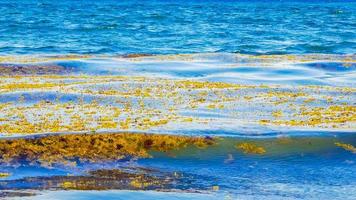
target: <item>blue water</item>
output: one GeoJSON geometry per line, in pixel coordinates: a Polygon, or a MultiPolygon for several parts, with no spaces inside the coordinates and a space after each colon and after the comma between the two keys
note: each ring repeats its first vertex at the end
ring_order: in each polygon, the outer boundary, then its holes
{"type": "MultiPolygon", "coordinates": [[[[113,0],[0,0],[0,68],[22,67],[61,66],[66,70],[59,75],[83,75],[95,77],[113,75],[151,78],[158,84],[160,79],[221,82],[248,85],[265,85],[274,87],[275,91],[305,92],[316,99],[315,104],[309,102],[308,107],[317,106],[325,108],[331,105],[356,105],[356,0],[323,1],[319,0],[299,0],[295,1],[279,0],[224,0],[194,0],[189,2],[180,0],[125,1],[113,0]],[[88,58],[64,59],[68,54],[91,54],[88,58]],[[155,54],[155,56],[128,58],[127,54],[155,54]],[[266,59],[251,55],[284,55],[266,59]],[[35,62],[27,63],[27,58],[40,58],[35,62]],[[308,87],[320,86],[325,89],[312,90],[308,87]],[[61,58],[47,60],[49,55],[61,58]],[[348,87],[350,91],[344,92],[340,87],[348,87]],[[334,98],[331,103],[325,99],[329,96],[334,98]],[[299,56],[290,60],[290,54],[299,56]]],[[[0,180],[0,199],[3,191],[11,188],[17,191],[34,188],[36,195],[27,199],[220,199],[356,199],[356,153],[335,146],[335,141],[356,146],[355,121],[350,121],[346,128],[269,126],[253,123],[270,115],[274,108],[271,102],[262,100],[255,103],[242,104],[236,103],[236,107],[220,110],[208,110],[203,107],[196,110],[178,108],[179,115],[199,117],[211,120],[205,124],[192,125],[183,123],[157,127],[144,131],[150,133],[162,133],[188,135],[221,136],[227,141],[219,146],[205,149],[191,149],[174,152],[174,156],[155,153],[153,158],[81,164],[73,168],[58,166],[51,168],[25,164],[17,167],[0,162],[0,172],[10,172],[11,176],[0,180]],[[29,177],[47,177],[85,174],[86,170],[124,166],[151,168],[166,172],[186,174],[187,187],[198,190],[203,193],[175,191],[178,187],[168,192],[115,190],[87,191],[36,190],[36,182],[22,180],[29,177]],[[244,154],[234,146],[239,139],[261,140],[268,152],[263,155],[244,154]],[[280,136],[295,138],[297,142],[287,145],[277,143],[280,136]],[[213,185],[219,186],[219,191],[210,190],[213,185]],[[4,183],[9,180],[14,181],[8,185],[4,183]]],[[[0,71],[0,103],[12,103],[14,107],[22,107],[41,101],[77,102],[81,97],[85,101],[97,100],[104,106],[121,106],[117,102],[120,96],[100,96],[57,89],[5,91],[2,87],[8,81],[12,83],[18,81],[0,71]],[[26,99],[24,103],[19,103],[20,95],[26,99]]],[[[107,88],[120,90],[122,84],[118,81],[89,84],[85,86],[93,90],[107,88]]],[[[264,92],[263,87],[232,94],[255,96],[264,92]]],[[[127,84],[134,87],[143,87],[152,83],[127,80],[127,84]]],[[[278,107],[285,115],[292,111],[289,104],[278,107]]],[[[294,105],[304,104],[301,96],[299,101],[294,101],[294,105]]],[[[160,103],[156,100],[150,105],[154,108],[160,103]]],[[[34,110],[32,116],[45,115],[34,110]]],[[[9,136],[0,132],[0,139],[9,136]]],[[[0,112],[0,119],[8,116],[0,112]]],[[[125,131],[142,131],[133,128],[125,131]]],[[[162,97],[168,102],[169,97],[162,97]]],[[[134,97],[127,100],[134,102],[134,97]]]]}
{"type": "Polygon", "coordinates": [[[355,1],[250,1],[220,1],[216,0],[204,1],[124,1],[112,0],[96,1],[64,0],[60,1],[46,0],[1,0],[0,5],[0,54],[66,54],[70,53],[89,54],[121,54],[138,53],[165,54],[215,52],[223,52],[251,54],[301,54],[312,53],[345,54],[355,53],[356,43],[356,5],[355,1]]]}
{"type": "MultiPolygon", "coordinates": [[[[46,198],[55,199],[96,199],[100,198],[113,199],[219,199],[346,199],[352,200],[356,191],[356,158],[355,154],[333,146],[333,141],[341,141],[355,144],[355,137],[340,134],[328,138],[314,137],[310,139],[306,137],[293,145],[283,145],[277,149],[272,145],[275,141],[271,140],[265,142],[269,152],[265,155],[245,155],[231,148],[232,143],[228,141],[221,146],[208,149],[192,149],[174,152],[174,156],[168,156],[162,153],[153,154],[153,158],[139,160],[130,164],[134,166],[138,166],[161,170],[167,172],[178,172],[186,181],[187,185],[176,184],[177,189],[182,187],[202,190],[203,193],[175,191],[165,193],[154,191],[146,191],[142,192],[113,190],[97,191],[36,191],[37,196],[31,197],[31,199],[42,199],[46,198]],[[213,192],[209,189],[214,185],[219,185],[219,191],[213,192]]],[[[57,175],[64,176],[68,173],[76,175],[85,173],[85,169],[105,168],[111,165],[99,164],[93,167],[87,166],[80,170],[71,168],[49,169],[38,167],[25,166],[14,169],[8,167],[3,169],[13,172],[15,176],[9,177],[16,182],[5,184],[1,181],[0,189],[7,189],[16,186],[22,189],[36,188],[38,183],[34,181],[21,181],[22,177],[40,176],[45,177],[57,175]]],[[[121,162],[121,167],[126,164],[121,162]]]]}

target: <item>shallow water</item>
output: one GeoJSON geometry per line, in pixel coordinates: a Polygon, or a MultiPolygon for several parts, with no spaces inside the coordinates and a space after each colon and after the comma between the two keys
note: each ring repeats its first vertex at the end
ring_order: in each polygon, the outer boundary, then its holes
{"type": "Polygon", "coordinates": [[[353,199],[356,194],[356,86],[356,18],[354,1],[224,1],[194,1],[190,2],[172,1],[64,1],[34,0],[28,1],[6,0],[0,2],[0,111],[0,198],[13,199],[255,199],[353,199]]]}
{"type": "Polygon", "coordinates": [[[353,199],[352,195],[355,191],[355,154],[334,145],[334,141],[355,144],[355,136],[349,135],[336,134],[332,137],[302,137],[271,139],[260,140],[256,139],[221,138],[218,145],[205,149],[190,148],[166,153],[153,153],[153,158],[143,159],[133,161],[110,163],[89,163],[72,167],[58,166],[52,169],[37,167],[24,166],[16,168],[8,167],[4,169],[13,173],[12,177],[0,181],[2,190],[23,192],[37,194],[31,199],[50,197],[54,199],[77,198],[94,199],[100,197],[115,198],[119,199],[124,197],[137,198],[143,195],[147,199],[164,198],[170,196],[177,199],[198,198],[219,199],[223,198],[238,199],[247,199],[259,197],[266,199],[318,199],[322,198],[343,199],[353,199]],[[175,180],[173,184],[162,186],[157,185],[158,191],[152,190],[152,185],[146,188],[136,188],[129,185],[115,185],[127,179],[123,178],[116,180],[102,180],[98,178],[91,178],[89,182],[85,180],[86,170],[105,169],[124,169],[129,166],[134,170],[143,167],[152,170],[149,174],[157,177],[164,176],[170,177],[169,173],[174,173],[175,180]],[[266,153],[261,155],[255,154],[244,154],[233,146],[242,142],[252,142],[266,149],[266,153]],[[82,191],[78,186],[71,189],[66,184],[73,182],[83,187],[89,185],[92,190],[103,190],[94,192],[82,191]],[[213,190],[213,186],[218,186],[218,190],[213,190]],[[117,190],[125,190],[130,188],[131,192],[117,190]],[[61,192],[63,188],[70,191],[61,192]],[[136,192],[143,189],[147,192],[136,192]]]}
{"type": "MultiPolygon", "coordinates": [[[[0,189],[7,192],[3,196],[20,196],[31,199],[42,198],[81,198],[85,199],[106,198],[119,199],[124,197],[152,199],[162,198],[191,199],[251,199],[255,198],[274,199],[317,199],[321,198],[350,199],[355,192],[355,137],[355,68],[354,55],[321,55],[256,56],[236,54],[211,54],[160,55],[154,56],[59,56],[55,57],[31,56],[2,56],[0,103],[2,109],[0,126],[3,137],[14,141],[24,138],[29,141],[35,136],[48,137],[52,134],[110,133],[123,134],[130,132],[155,134],[159,133],[190,136],[219,137],[216,145],[200,148],[189,147],[164,151],[150,150],[151,158],[129,156],[115,160],[103,156],[87,162],[84,155],[74,153],[83,151],[90,156],[89,149],[78,149],[68,154],[71,149],[97,143],[84,138],[80,145],[67,144],[62,153],[66,157],[59,159],[53,143],[35,141],[24,145],[28,150],[9,145],[2,147],[1,171],[11,175],[0,179],[0,189]],[[107,170],[107,174],[120,173],[105,179],[90,174],[97,170],[107,170]],[[246,150],[241,144],[257,146],[246,150]]],[[[95,147],[106,152],[114,151],[108,142],[95,147]]]]}
{"type": "Polygon", "coordinates": [[[355,71],[354,56],[316,54],[312,55],[260,56],[221,53],[219,54],[194,54],[134,57],[95,57],[82,58],[75,57],[71,59],[54,57],[3,57],[4,62],[18,63],[13,65],[3,64],[2,73],[6,76],[2,79],[1,102],[3,106],[2,120],[0,129],[4,136],[20,134],[33,134],[40,133],[94,131],[98,132],[113,131],[131,131],[195,135],[274,136],[279,134],[294,135],[317,135],[332,132],[355,132],[354,116],[355,88],[355,71]],[[48,127],[35,130],[28,123],[47,123],[41,116],[50,115],[49,122],[60,121],[60,127],[48,127]],[[84,128],[65,127],[77,117],[84,128]],[[104,118],[112,123],[114,127],[102,127],[96,121],[104,118]],[[19,130],[13,130],[5,125],[18,123],[19,130]],[[117,125],[124,119],[126,124],[117,125]],[[21,119],[18,115],[17,111],[21,111],[21,119]],[[41,114],[36,117],[35,112],[41,114]],[[54,67],[59,69],[53,72],[54,67]],[[25,61],[30,63],[20,64],[25,61]]]}

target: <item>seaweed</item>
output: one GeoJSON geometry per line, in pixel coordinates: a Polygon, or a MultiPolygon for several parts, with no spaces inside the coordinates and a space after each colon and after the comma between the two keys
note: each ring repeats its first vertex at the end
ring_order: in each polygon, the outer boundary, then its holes
{"type": "Polygon", "coordinates": [[[235,146],[237,149],[241,149],[245,154],[262,154],[266,153],[266,150],[262,147],[260,147],[255,144],[251,143],[244,142],[240,144],[238,144],[235,146]]]}
{"type": "Polygon", "coordinates": [[[336,142],[335,145],[344,149],[353,153],[356,153],[356,149],[353,145],[349,144],[342,143],[338,142],[336,142]]]}
{"type": "Polygon", "coordinates": [[[108,133],[106,134],[76,134],[56,135],[33,138],[26,138],[6,139],[0,140],[0,163],[6,164],[19,165],[24,162],[33,165],[39,164],[46,167],[51,167],[56,164],[60,164],[70,166],[75,166],[80,162],[89,162],[114,161],[130,157],[145,158],[152,157],[150,151],[166,152],[179,149],[184,148],[190,145],[201,148],[205,148],[212,145],[216,144],[216,139],[209,137],[194,137],[173,135],[129,133],[108,133]]]}

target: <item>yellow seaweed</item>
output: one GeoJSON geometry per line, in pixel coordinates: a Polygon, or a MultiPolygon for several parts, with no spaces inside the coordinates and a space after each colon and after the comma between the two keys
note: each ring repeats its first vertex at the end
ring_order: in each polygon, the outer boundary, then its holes
{"type": "Polygon", "coordinates": [[[260,147],[255,144],[244,142],[245,143],[238,144],[235,146],[237,149],[241,149],[246,154],[262,154],[266,153],[266,150],[262,147],[260,147]]]}
{"type": "Polygon", "coordinates": [[[0,178],[6,178],[10,176],[12,174],[5,172],[0,172],[0,178]]]}
{"type": "Polygon", "coordinates": [[[348,151],[351,151],[352,153],[356,153],[356,147],[352,146],[354,145],[342,143],[338,142],[336,142],[335,145],[344,149],[348,151]]]}
{"type": "Polygon", "coordinates": [[[130,156],[142,158],[151,157],[149,151],[156,151],[165,152],[187,147],[188,145],[192,145],[201,148],[207,147],[216,143],[215,138],[196,137],[150,134],[116,133],[109,133],[107,134],[77,134],[59,135],[28,139],[19,138],[19,139],[0,140],[0,163],[11,163],[15,164],[19,162],[23,159],[31,164],[41,163],[41,165],[50,167],[53,164],[59,163],[64,165],[75,166],[77,159],[84,162],[92,162],[114,160],[118,160],[130,156]]]}

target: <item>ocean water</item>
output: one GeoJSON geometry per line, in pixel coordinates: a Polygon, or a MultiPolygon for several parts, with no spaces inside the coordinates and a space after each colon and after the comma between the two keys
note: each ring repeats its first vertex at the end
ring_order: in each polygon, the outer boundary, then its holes
{"type": "Polygon", "coordinates": [[[326,1],[274,1],[217,1],[169,1],[63,0],[58,2],[50,0],[1,0],[0,8],[0,198],[15,199],[239,199],[356,199],[356,1],[326,1]],[[168,137],[200,137],[216,143],[206,146],[183,145],[176,149],[168,137]],[[126,133],[135,134],[126,155],[105,154],[125,147],[111,145],[116,137],[126,133]],[[152,141],[136,142],[143,135],[165,134],[168,145],[173,145],[172,149],[165,150],[165,143],[159,148],[151,149],[152,141]],[[113,134],[110,139],[98,142],[90,139],[91,135],[113,134]],[[75,145],[64,138],[77,136],[83,145],[75,145]],[[63,149],[57,149],[58,144],[52,141],[62,141],[63,149]],[[88,144],[99,152],[90,152],[92,148],[84,149],[88,144]]]}
{"type": "Polygon", "coordinates": [[[0,53],[5,54],[122,54],[134,53],[165,54],[219,52],[250,54],[301,54],[312,53],[345,54],[355,53],[356,2],[351,0],[335,1],[275,1],[220,1],[216,0],[202,1],[122,1],[110,0],[98,1],[64,0],[59,2],[50,0],[2,0],[0,4],[0,53]]]}

